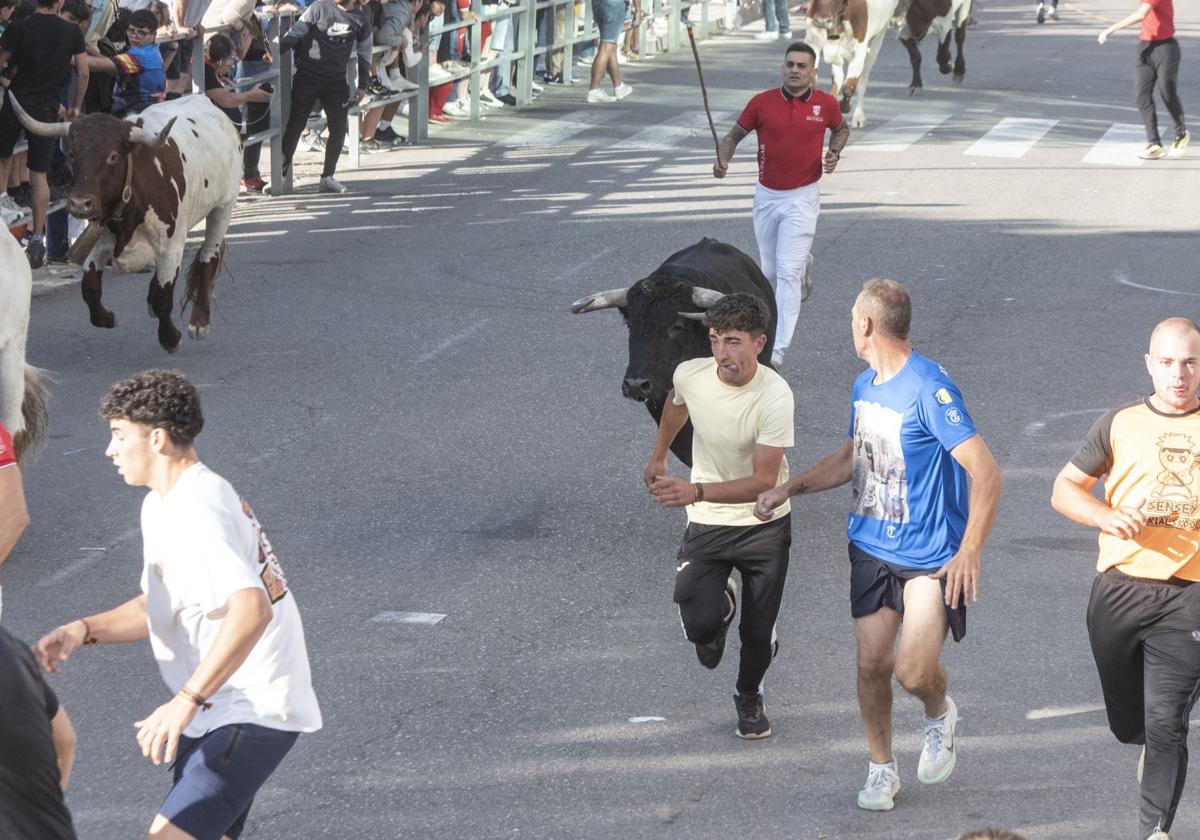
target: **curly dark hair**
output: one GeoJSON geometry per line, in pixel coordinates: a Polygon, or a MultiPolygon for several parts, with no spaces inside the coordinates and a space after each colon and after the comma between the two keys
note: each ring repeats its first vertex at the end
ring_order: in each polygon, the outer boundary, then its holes
{"type": "Polygon", "coordinates": [[[122,419],[150,427],[164,429],[173,443],[179,446],[189,446],[201,431],[204,424],[198,392],[179,370],[150,369],[136,374],[113,385],[102,401],[99,415],[106,420],[122,419]]]}
{"type": "Polygon", "coordinates": [[[765,332],[770,318],[770,313],[765,303],[757,296],[747,293],[734,293],[723,296],[705,312],[704,322],[705,326],[720,333],[726,333],[732,331],[740,331],[756,336],[765,332]]]}

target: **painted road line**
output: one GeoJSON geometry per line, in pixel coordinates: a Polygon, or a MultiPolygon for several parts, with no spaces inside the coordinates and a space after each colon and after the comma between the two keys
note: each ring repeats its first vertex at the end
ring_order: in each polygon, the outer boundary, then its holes
{"type": "Polygon", "coordinates": [[[1004,118],[963,153],[972,156],[1014,159],[1020,159],[1057,124],[1057,120],[1023,118],[1004,118]]]}
{"type": "Polygon", "coordinates": [[[1088,152],[1082,159],[1082,163],[1112,166],[1140,166],[1143,162],[1137,154],[1146,147],[1144,128],[1139,124],[1130,124],[1114,123],[1100,140],[1088,152]]]}
{"type": "Polygon", "coordinates": [[[437,624],[447,616],[445,614],[421,612],[389,611],[375,615],[370,621],[377,623],[421,625],[433,626],[437,624]]]}
{"type": "MultiPolygon", "coordinates": [[[[702,111],[681,114],[640,131],[621,143],[622,148],[674,149],[681,147],[697,147],[711,141],[711,130],[706,116],[702,111]]],[[[715,123],[724,124],[737,114],[732,111],[719,111],[712,114],[715,123]]]]}
{"type": "Polygon", "coordinates": [[[1119,284],[1132,288],[1174,295],[1178,295],[1194,297],[1200,297],[1200,292],[1175,290],[1140,284],[1132,281],[1121,272],[1117,271],[1114,275],[1119,284]]]}
{"type": "Polygon", "coordinates": [[[592,110],[574,112],[558,119],[541,121],[537,124],[500,140],[500,145],[509,146],[543,146],[554,147],[574,136],[625,114],[623,110],[592,110]]]}
{"type": "Polygon", "coordinates": [[[459,333],[444,340],[432,349],[416,359],[416,363],[424,363],[430,361],[441,353],[453,347],[479,330],[489,322],[489,319],[483,319],[459,333]]]}
{"type": "Polygon", "coordinates": [[[648,715],[646,716],[634,716],[628,718],[628,722],[635,724],[658,722],[664,722],[665,718],[660,716],[648,715]]]}
{"type": "Polygon", "coordinates": [[[949,119],[950,113],[941,113],[925,112],[896,117],[878,128],[865,134],[862,139],[852,143],[853,149],[857,151],[886,152],[901,152],[949,119]]]}
{"type": "Polygon", "coordinates": [[[1104,704],[1087,704],[1082,705],[1059,707],[1046,707],[1029,711],[1025,716],[1026,720],[1036,720],[1063,717],[1100,711],[1105,709],[1104,704]]]}

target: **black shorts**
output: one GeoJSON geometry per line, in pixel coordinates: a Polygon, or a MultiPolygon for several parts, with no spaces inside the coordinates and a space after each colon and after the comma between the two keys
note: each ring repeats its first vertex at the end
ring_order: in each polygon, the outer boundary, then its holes
{"type": "MultiPolygon", "coordinates": [[[[7,96],[5,96],[3,106],[0,110],[0,158],[7,158],[12,156],[15,146],[24,130],[7,96]]],[[[30,172],[47,173],[50,168],[57,140],[26,133],[28,146],[27,165],[30,172]]],[[[35,119],[46,122],[58,122],[57,105],[22,101],[22,107],[35,119]]],[[[1,189],[7,185],[0,185],[1,189]]]]}
{"type": "MultiPolygon", "coordinates": [[[[901,614],[904,612],[903,589],[906,581],[931,574],[930,570],[919,569],[895,565],[877,558],[850,542],[848,548],[851,567],[851,613],[853,618],[863,618],[887,607],[901,614]]],[[[962,600],[957,608],[945,607],[949,628],[955,642],[961,641],[966,635],[966,603],[962,600]]],[[[947,581],[943,578],[940,583],[944,595],[947,581]]]]}
{"type": "Polygon", "coordinates": [[[175,42],[177,50],[172,59],[164,65],[165,78],[171,80],[178,79],[183,75],[190,74],[193,49],[195,38],[175,42]]]}

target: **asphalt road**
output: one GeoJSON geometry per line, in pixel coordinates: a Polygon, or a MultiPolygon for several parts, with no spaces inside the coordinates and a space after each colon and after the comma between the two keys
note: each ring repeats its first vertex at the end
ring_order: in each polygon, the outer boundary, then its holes
{"type": "MultiPolygon", "coordinates": [[[[125,487],[103,456],[107,433],[95,409],[111,381],[147,366],[178,366],[201,386],[207,418],[200,454],[254,503],[299,599],[326,728],[302,740],[260,795],[244,838],[948,838],[987,824],[1017,828],[1030,838],[1134,838],[1137,753],[1108,734],[1082,619],[1095,556],[1093,536],[1050,511],[1050,481],[1098,413],[1148,391],[1141,355],[1156,320],[1200,309],[1194,257],[1198,157],[1132,166],[1087,162],[1110,129],[1139,122],[1132,100],[1133,34],[1097,46],[1096,31],[1127,8],[1114,0],[1062,5],[1062,21],[1035,26],[1031,4],[984,0],[967,41],[967,81],[955,87],[937,74],[927,45],[924,94],[909,98],[907,57],[888,41],[872,78],[866,130],[856,132],[838,172],[827,178],[816,246],[816,291],[802,313],[799,348],[784,370],[798,397],[795,469],[839,445],[847,423],[850,382],[861,368],[850,347],[848,310],[863,278],[886,275],[905,281],[915,300],[914,344],[955,376],[983,434],[1007,472],[1007,489],[966,640],[944,656],[962,717],[958,770],[936,790],[915,783],[920,707],[897,696],[897,754],[904,787],[891,814],[865,814],[853,805],[867,762],[856,705],[844,533],[847,491],[806,498],[796,507],[792,570],[780,624],[782,652],[766,683],[773,738],[750,744],[733,737],[735,656],[713,673],[702,670],[680,632],[670,590],[683,513],[655,508],[639,482],[654,436],[645,410],[619,396],[627,339],[617,314],[570,315],[569,303],[591,291],[632,283],[674,250],[710,235],[756,254],[749,213],[755,164],[748,142],[724,183],[710,179],[711,149],[687,52],[626,68],[636,94],[618,105],[587,109],[581,85],[550,90],[532,111],[439,130],[428,145],[367,158],[367,170],[343,173],[353,193],[246,201],[238,213],[210,339],[165,356],[142,303],[146,275],[110,277],[104,297],[122,321],[111,332],[91,328],[76,285],[44,286],[34,305],[28,358],[55,375],[51,442],[26,472],[33,524],[5,566],[5,625],[31,641],[57,623],[113,605],[135,593],[141,564],[137,517],[142,491],[125,487]],[[1054,122],[1020,158],[966,154],[1004,118],[1054,122]],[[398,610],[445,615],[435,626],[380,621],[398,610]],[[904,146],[904,121],[931,129],[904,146]]],[[[131,724],[167,698],[146,644],[84,651],[52,683],[75,720],[81,743],[69,801],[83,840],[141,837],[170,781],[138,755],[131,724]]],[[[725,128],[751,92],[773,85],[780,48],[739,33],[702,44],[711,100],[725,128]]],[[[1200,12],[1180,3],[1184,105],[1196,108],[1200,12]]],[[[1194,783],[1172,836],[1200,836],[1194,783]]]]}

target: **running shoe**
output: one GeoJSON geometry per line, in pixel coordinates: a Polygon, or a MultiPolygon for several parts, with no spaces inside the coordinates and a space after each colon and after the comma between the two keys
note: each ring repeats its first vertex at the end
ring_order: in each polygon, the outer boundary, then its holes
{"type": "Polygon", "coordinates": [[[395,94],[397,91],[390,87],[383,84],[377,80],[372,80],[364,90],[369,98],[380,99],[389,97],[395,94]]]}
{"type": "Polygon", "coordinates": [[[11,195],[5,193],[0,196],[0,215],[6,219],[14,221],[21,218],[26,215],[27,211],[25,207],[21,206],[11,195]]]}
{"type": "Polygon", "coordinates": [[[806,258],[805,269],[801,284],[801,302],[806,301],[811,295],[813,288],[812,270],[813,264],[813,257],[810,251],[806,258]]]}
{"type": "Polygon", "coordinates": [[[774,350],[771,357],[771,366],[777,370],[782,366],[784,358],[784,353],[780,350],[774,350]]]}
{"type": "Polygon", "coordinates": [[[1182,158],[1190,142],[1190,133],[1186,131],[1177,137],[1173,142],[1167,154],[1168,159],[1177,159],[1182,158]]]}
{"type": "Polygon", "coordinates": [[[857,796],[857,803],[859,808],[872,811],[887,811],[893,809],[895,796],[899,793],[901,788],[899,776],[893,763],[889,765],[877,765],[873,763],[870,767],[867,783],[857,796]]]}
{"type": "Polygon", "coordinates": [[[614,89],[614,96],[616,100],[622,100],[630,96],[633,92],[632,86],[626,83],[623,83],[614,89]]]}
{"type": "Polygon", "coordinates": [[[1169,835],[1165,832],[1160,829],[1156,829],[1146,840],[1170,840],[1169,835]]]}
{"type": "Polygon", "coordinates": [[[779,32],[779,38],[784,39],[789,39],[793,37],[793,33],[790,29],[786,29],[779,32]]]}
{"type": "Polygon", "coordinates": [[[1039,24],[1044,24],[1046,17],[1046,8],[1044,3],[1039,2],[1037,6],[1036,21],[1039,24]]]}
{"type": "Polygon", "coordinates": [[[466,98],[459,98],[446,105],[443,110],[443,114],[452,119],[470,119],[470,105],[466,98]]]}
{"type": "Polygon", "coordinates": [[[1059,20],[1059,14],[1056,6],[1051,6],[1048,12],[1048,17],[1050,20],[1057,21],[1059,20]]]}
{"type": "Polygon", "coordinates": [[[47,258],[45,245],[43,239],[31,239],[26,249],[26,254],[29,264],[32,269],[39,269],[46,265],[47,258]]]}
{"type": "Polygon", "coordinates": [[[338,180],[331,176],[325,176],[320,179],[319,191],[323,193],[328,193],[341,194],[347,192],[347,188],[338,180]]]}
{"type": "Polygon", "coordinates": [[[261,176],[257,176],[250,178],[244,178],[240,180],[241,185],[247,192],[256,193],[262,193],[265,187],[265,183],[261,176]]]}
{"type": "Polygon", "coordinates": [[[917,774],[918,779],[921,783],[930,785],[942,783],[949,778],[955,767],[956,755],[954,739],[958,715],[954,701],[946,695],[947,711],[940,719],[932,720],[928,717],[924,717],[924,746],[920,757],[917,774]]]}
{"type": "Polygon", "coordinates": [[[715,669],[719,664],[723,656],[728,628],[731,624],[736,613],[737,601],[737,587],[734,579],[731,575],[726,581],[725,596],[725,613],[720,631],[714,639],[706,643],[695,643],[696,651],[699,662],[708,669],[715,669]]]}
{"type": "Polygon", "coordinates": [[[590,104],[609,103],[617,101],[617,97],[600,88],[590,89],[587,93],[586,101],[590,104]]]}
{"type": "Polygon", "coordinates": [[[1161,159],[1167,156],[1167,152],[1161,144],[1157,143],[1150,143],[1139,154],[1139,158],[1147,160],[1161,159]]]}
{"type": "Polygon", "coordinates": [[[764,30],[763,32],[757,33],[753,36],[755,40],[764,41],[776,40],[778,36],[777,32],[774,30],[764,30]]]}
{"type": "Polygon", "coordinates": [[[764,711],[763,695],[759,693],[751,694],[738,693],[734,697],[738,715],[738,725],[735,734],[740,738],[751,740],[766,738],[772,734],[769,723],[764,711]]]}

